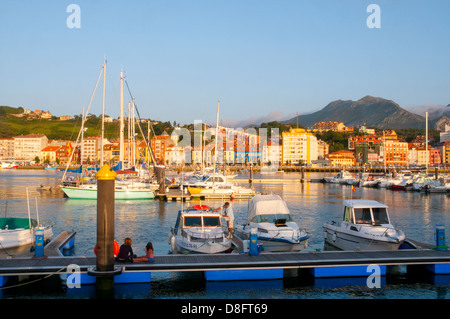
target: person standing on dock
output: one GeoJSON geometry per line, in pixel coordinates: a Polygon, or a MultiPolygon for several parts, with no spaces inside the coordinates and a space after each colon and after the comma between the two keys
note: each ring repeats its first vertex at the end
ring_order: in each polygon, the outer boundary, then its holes
{"type": "Polygon", "coordinates": [[[219,211],[217,210],[223,209],[223,211],[222,215],[225,219],[227,221],[229,233],[228,238],[232,238],[233,227],[234,219],[234,214],[229,202],[225,202],[225,204],[221,207],[216,208],[214,211],[219,211]]]}

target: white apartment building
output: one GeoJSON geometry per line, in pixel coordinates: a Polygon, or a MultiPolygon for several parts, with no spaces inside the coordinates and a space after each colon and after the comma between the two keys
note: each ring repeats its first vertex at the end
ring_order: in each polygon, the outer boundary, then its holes
{"type": "Polygon", "coordinates": [[[445,131],[440,133],[440,142],[449,142],[450,140],[450,125],[447,125],[446,123],[445,127],[445,131]]]}
{"type": "Polygon", "coordinates": [[[14,139],[12,138],[0,138],[0,159],[4,159],[13,158],[14,156],[14,139]]]}
{"type": "Polygon", "coordinates": [[[48,138],[43,134],[29,134],[27,135],[23,135],[14,137],[14,158],[16,159],[33,160],[37,157],[41,157],[41,150],[45,148],[48,144],[48,138]]]}
{"type": "Polygon", "coordinates": [[[98,151],[100,150],[101,144],[101,136],[91,136],[93,137],[88,137],[83,139],[81,145],[81,159],[82,163],[86,163],[89,158],[89,162],[94,162],[99,161],[98,151]]]}

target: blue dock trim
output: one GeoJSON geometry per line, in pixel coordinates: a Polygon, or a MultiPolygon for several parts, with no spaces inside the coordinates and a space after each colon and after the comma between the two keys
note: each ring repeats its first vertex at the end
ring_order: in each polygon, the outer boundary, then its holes
{"type": "MultiPolygon", "coordinates": [[[[334,267],[322,267],[310,268],[310,274],[317,278],[334,277],[366,277],[374,273],[370,270],[368,270],[368,266],[338,266],[334,267]]],[[[386,275],[386,265],[379,265],[380,273],[378,274],[382,276],[386,275]]]]}
{"type": "Polygon", "coordinates": [[[279,279],[283,279],[283,268],[279,269],[258,269],[236,270],[213,270],[205,271],[205,279],[208,281],[223,281],[246,280],[256,280],[279,279]]]}

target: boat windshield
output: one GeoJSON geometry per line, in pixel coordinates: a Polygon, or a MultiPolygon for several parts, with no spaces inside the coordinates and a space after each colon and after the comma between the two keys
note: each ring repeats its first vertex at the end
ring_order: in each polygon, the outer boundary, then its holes
{"type": "Polygon", "coordinates": [[[281,219],[286,219],[286,221],[293,221],[292,217],[288,214],[265,214],[263,215],[256,215],[252,220],[252,222],[261,223],[275,223],[276,220],[281,219]]]}
{"type": "Polygon", "coordinates": [[[356,222],[356,224],[371,224],[372,222],[370,208],[355,208],[354,211],[355,218],[356,222]]]}
{"type": "Polygon", "coordinates": [[[220,219],[217,215],[216,217],[203,217],[204,225],[206,227],[210,226],[208,227],[220,226],[220,219]]]}
{"type": "Polygon", "coordinates": [[[380,207],[374,207],[372,208],[356,208],[354,209],[354,213],[356,224],[372,224],[372,217],[371,210],[373,214],[373,224],[376,225],[385,224],[389,224],[389,220],[386,208],[380,207]]]}
{"type": "Polygon", "coordinates": [[[384,224],[389,224],[388,214],[387,213],[386,208],[372,208],[373,215],[375,224],[377,225],[384,224]]]}
{"type": "Polygon", "coordinates": [[[197,216],[186,216],[184,219],[184,226],[187,227],[201,227],[202,225],[202,219],[203,221],[203,225],[206,227],[210,227],[221,226],[220,220],[219,216],[207,216],[209,217],[203,216],[205,217],[197,216]]]}
{"type": "Polygon", "coordinates": [[[197,227],[202,226],[202,220],[201,216],[189,216],[184,218],[184,225],[187,227],[197,227]]]}

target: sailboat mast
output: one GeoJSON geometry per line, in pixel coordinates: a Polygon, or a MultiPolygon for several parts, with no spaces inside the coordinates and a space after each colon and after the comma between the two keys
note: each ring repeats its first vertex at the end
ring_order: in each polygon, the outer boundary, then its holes
{"type": "Polygon", "coordinates": [[[121,70],[120,75],[120,155],[119,159],[123,166],[124,156],[124,128],[123,117],[124,113],[123,98],[123,73],[121,70]]]}
{"type": "Polygon", "coordinates": [[[218,100],[217,106],[216,123],[216,128],[215,145],[214,157],[213,174],[213,186],[215,181],[216,161],[216,157],[218,154],[218,149],[217,151],[218,143],[218,132],[219,114],[219,107],[220,103],[218,100]]]}
{"type": "Polygon", "coordinates": [[[426,154],[425,152],[426,160],[426,173],[428,173],[429,156],[428,151],[428,112],[426,112],[426,142],[425,140],[426,146],[426,154]]]}
{"type": "Polygon", "coordinates": [[[103,167],[104,155],[104,124],[105,104],[105,85],[106,65],[106,59],[103,65],[103,93],[102,112],[102,127],[101,146],[101,155],[100,166],[103,167]]]}

